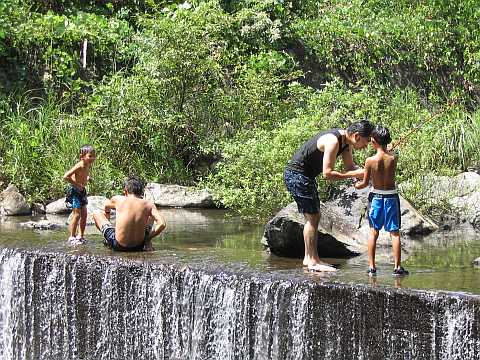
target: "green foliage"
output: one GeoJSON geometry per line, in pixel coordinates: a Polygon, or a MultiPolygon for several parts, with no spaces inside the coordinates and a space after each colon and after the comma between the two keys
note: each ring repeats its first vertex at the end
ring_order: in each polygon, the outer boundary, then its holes
{"type": "MultiPolygon", "coordinates": [[[[480,12],[475,1],[432,0],[421,2],[382,0],[353,1],[275,0],[110,1],[46,0],[2,0],[0,8],[0,178],[16,183],[34,201],[60,196],[63,188],[62,174],[77,160],[79,145],[91,142],[98,150],[98,159],[92,171],[91,193],[112,194],[122,176],[134,172],[152,181],[194,184],[201,179],[227,207],[253,217],[265,217],[291,200],[283,184],[284,165],[301,143],[316,132],[331,127],[345,127],[348,123],[365,117],[389,127],[394,139],[398,139],[454,97],[459,99],[452,107],[411,135],[399,151],[398,180],[420,183],[425,173],[454,174],[478,161],[480,128],[477,108],[480,94],[480,41],[478,27],[480,12]],[[87,40],[87,67],[83,68],[79,51],[87,40]]],[[[412,186],[405,195],[412,200],[422,201],[422,186],[412,186]]],[[[370,150],[355,153],[355,161],[362,165],[370,150]]],[[[326,197],[332,184],[320,180],[321,193],[326,197]]]]}
{"type": "Polygon", "coordinates": [[[359,86],[365,85],[386,86],[404,86],[414,84],[427,90],[440,88],[439,81],[455,82],[457,74],[455,70],[460,60],[454,51],[454,38],[446,19],[431,17],[428,6],[421,5],[415,6],[409,3],[382,1],[370,1],[366,7],[361,0],[354,3],[338,0],[319,8],[318,13],[310,18],[302,19],[293,23],[294,32],[303,39],[314,57],[331,76],[339,76],[349,83],[359,86]]]}
{"type": "MultiPolygon", "coordinates": [[[[368,101],[367,97],[360,97],[352,101],[350,93],[332,86],[312,97],[309,103],[303,110],[299,110],[287,122],[271,131],[254,129],[239,133],[235,138],[223,144],[223,159],[217,166],[216,172],[204,182],[228,208],[237,209],[245,216],[256,217],[264,217],[270,215],[291,200],[285,188],[283,177],[285,165],[302,142],[322,129],[345,126],[346,115],[352,115],[355,105],[363,101],[368,101]],[[347,104],[337,103],[339,95],[351,99],[347,104]]],[[[320,179],[319,184],[321,189],[320,193],[324,196],[329,192],[330,183],[320,179]]]]}
{"type": "Polygon", "coordinates": [[[39,13],[32,10],[28,1],[14,0],[6,0],[0,11],[0,31],[3,35],[3,56],[5,61],[15,68],[20,80],[27,86],[36,86],[40,84],[47,89],[59,89],[70,88],[75,82],[101,78],[103,75],[116,70],[118,66],[128,64],[134,55],[129,49],[125,41],[132,37],[132,28],[126,21],[114,16],[110,17],[79,11],[70,15],[62,15],[51,12],[39,13]],[[84,69],[80,55],[85,40],[87,43],[86,66],[84,69]]]}
{"type": "MultiPolygon", "coordinates": [[[[345,128],[347,123],[367,117],[374,123],[380,123],[390,128],[394,142],[431,116],[432,112],[422,106],[418,95],[412,90],[396,92],[390,100],[381,103],[379,94],[367,91],[353,92],[339,83],[332,83],[323,90],[312,96],[309,104],[294,117],[281,126],[272,131],[246,131],[224,144],[223,153],[224,158],[217,166],[216,172],[205,181],[207,185],[227,207],[239,210],[244,216],[259,216],[263,218],[272,214],[291,200],[283,183],[283,171],[286,163],[301,144],[318,131],[334,127],[345,128]]],[[[447,109],[408,137],[398,151],[399,157],[397,176],[397,182],[409,181],[420,185],[408,187],[404,195],[423,210],[430,211],[436,206],[425,199],[422,178],[426,173],[451,174],[466,170],[480,155],[480,148],[476,140],[480,134],[480,125],[477,115],[472,116],[457,104],[447,109]]],[[[319,178],[319,193],[325,198],[330,193],[329,187],[336,185],[319,178]]],[[[370,148],[365,151],[353,152],[356,163],[363,166],[365,158],[374,150],[370,148]]]]}

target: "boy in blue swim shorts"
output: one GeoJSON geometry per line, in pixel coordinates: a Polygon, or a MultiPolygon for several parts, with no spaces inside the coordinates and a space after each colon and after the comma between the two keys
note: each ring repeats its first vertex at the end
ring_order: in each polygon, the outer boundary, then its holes
{"type": "Polygon", "coordinates": [[[80,148],[79,161],[69,170],[64,174],[63,179],[69,183],[70,185],[66,193],[66,204],[72,211],[71,221],[69,225],[69,229],[70,235],[68,239],[68,242],[73,245],[83,244],[85,241],[84,235],[87,218],[87,203],[88,205],[87,195],[85,187],[89,178],[89,174],[90,168],[96,158],[95,149],[90,145],[85,145],[80,148]],[[79,227],[79,235],[76,234],[79,227]]]}
{"type": "Polygon", "coordinates": [[[401,254],[400,233],[401,221],[400,202],[395,181],[395,176],[397,160],[395,156],[386,149],[391,140],[389,130],[385,127],[377,125],[372,132],[371,137],[372,146],[376,149],[376,154],[366,159],[365,166],[364,178],[355,184],[355,189],[361,189],[366,187],[371,181],[373,186],[368,198],[368,208],[367,213],[370,226],[370,231],[368,241],[368,248],[369,268],[367,272],[371,276],[376,275],[375,254],[376,242],[379,235],[379,231],[383,228],[390,233],[392,241],[392,245],[394,261],[394,275],[408,275],[408,271],[401,266],[401,254]]]}

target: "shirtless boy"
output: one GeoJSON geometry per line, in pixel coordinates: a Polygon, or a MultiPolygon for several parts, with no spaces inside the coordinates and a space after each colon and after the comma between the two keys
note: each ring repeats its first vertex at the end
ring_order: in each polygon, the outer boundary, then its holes
{"type": "Polygon", "coordinates": [[[355,184],[355,189],[360,189],[364,188],[372,181],[373,188],[370,193],[368,199],[368,218],[370,226],[370,231],[368,241],[368,248],[369,268],[367,272],[370,276],[376,275],[375,252],[376,242],[382,227],[389,232],[392,240],[392,244],[394,261],[394,275],[408,275],[408,271],[401,267],[401,255],[400,232],[401,220],[400,203],[395,181],[395,175],[397,160],[393,154],[387,150],[387,145],[390,143],[391,139],[388,129],[382,126],[376,126],[372,132],[371,137],[371,142],[376,151],[375,155],[366,159],[364,178],[355,184]]]}
{"type": "Polygon", "coordinates": [[[166,222],[153,203],[147,200],[143,199],[145,183],[133,175],[125,180],[124,185],[124,195],[113,197],[105,203],[103,212],[99,211],[93,214],[96,227],[101,231],[104,237],[104,244],[114,250],[119,251],[140,251],[144,250],[149,251],[153,250],[151,240],[162,232],[166,227],[166,222]],[[114,227],[110,222],[110,212],[114,209],[116,213],[116,223],[114,227]],[[151,231],[152,220],[155,220],[156,224],[155,230],[151,231]]]}
{"type": "Polygon", "coordinates": [[[81,244],[85,242],[84,235],[87,217],[87,209],[86,205],[88,204],[87,195],[85,187],[89,179],[89,174],[90,168],[96,158],[95,149],[90,145],[85,145],[80,148],[80,161],[76,163],[73,167],[64,174],[63,179],[70,183],[70,186],[67,191],[66,196],[66,201],[67,207],[72,209],[71,221],[69,227],[70,235],[68,239],[69,243],[73,245],[81,244]],[[77,229],[80,222],[80,231],[77,237],[77,229]]]}

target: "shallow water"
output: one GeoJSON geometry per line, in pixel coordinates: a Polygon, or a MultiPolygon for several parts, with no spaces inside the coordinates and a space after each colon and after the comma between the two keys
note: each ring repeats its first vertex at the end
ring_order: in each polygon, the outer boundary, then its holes
{"type": "Polygon", "coordinates": [[[207,267],[212,270],[219,270],[273,273],[290,278],[306,278],[324,282],[371,284],[373,286],[439,290],[480,294],[480,269],[473,266],[471,261],[480,256],[480,238],[470,234],[450,235],[437,235],[419,240],[410,254],[403,253],[404,267],[410,271],[410,275],[402,278],[394,277],[391,273],[393,267],[390,248],[377,249],[378,276],[370,279],[365,272],[368,264],[366,254],[350,259],[323,259],[339,268],[336,274],[317,274],[306,272],[301,266],[301,259],[280,258],[265,252],[260,242],[264,226],[246,223],[222,211],[214,210],[197,210],[170,209],[161,211],[167,220],[168,228],[160,237],[154,240],[155,251],[151,253],[114,253],[102,245],[102,235],[92,226],[88,227],[86,232],[89,242],[85,245],[73,247],[66,244],[67,228],[53,231],[40,231],[20,228],[18,224],[31,218],[5,218],[0,224],[0,247],[38,248],[75,254],[87,254],[119,257],[165,263],[180,264],[186,267],[207,267]]]}

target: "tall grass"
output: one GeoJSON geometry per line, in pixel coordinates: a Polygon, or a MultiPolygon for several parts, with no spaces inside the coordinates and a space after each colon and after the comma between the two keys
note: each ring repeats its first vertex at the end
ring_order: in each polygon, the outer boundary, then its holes
{"type": "MultiPolygon", "coordinates": [[[[27,93],[18,97],[11,96],[0,102],[1,123],[0,128],[0,157],[2,161],[1,173],[4,181],[13,183],[28,197],[29,201],[46,201],[57,198],[63,195],[66,184],[62,178],[63,174],[79,160],[79,148],[84,144],[89,143],[99,147],[99,140],[92,123],[71,115],[67,115],[63,110],[63,104],[48,96],[43,99],[29,97],[27,93]]],[[[111,186],[111,181],[105,181],[101,176],[95,177],[97,173],[108,174],[113,172],[110,162],[101,160],[93,166],[91,191],[107,191],[111,186]]]]}

